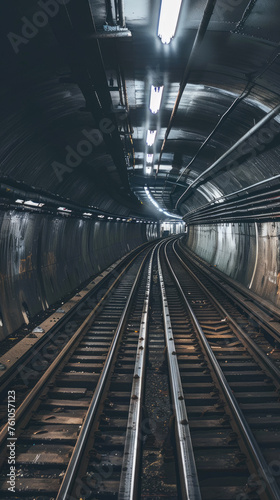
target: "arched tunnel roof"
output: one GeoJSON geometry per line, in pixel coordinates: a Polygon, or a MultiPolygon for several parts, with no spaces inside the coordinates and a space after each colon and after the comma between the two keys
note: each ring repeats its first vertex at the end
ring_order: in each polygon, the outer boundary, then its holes
{"type": "Polygon", "coordinates": [[[280,80],[279,76],[280,4],[275,0],[183,0],[175,36],[169,45],[162,44],[157,34],[160,0],[153,2],[149,0],[116,2],[88,0],[12,1],[1,5],[2,60],[1,83],[1,195],[6,206],[22,196],[50,198],[87,208],[93,208],[116,214],[162,217],[146,196],[147,188],[162,208],[181,215],[190,222],[277,217],[277,205],[279,170],[279,116],[277,108],[273,116],[264,119],[279,103],[280,80]],[[160,112],[154,115],[149,111],[150,85],[164,86],[160,112]],[[154,145],[146,146],[147,130],[157,130],[154,145]],[[170,122],[172,111],[181,90],[179,105],[170,122]],[[219,160],[231,147],[233,152],[223,160],[219,160]],[[253,128],[252,135],[243,142],[243,136],[253,128]],[[214,164],[208,174],[195,179],[214,164]],[[147,154],[153,154],[152,163],[147,163],[147,154]],[[196,38],[202,28],[201,40],[196,38]],[[248,213],[248,200],[252,209],[248,213]]]}

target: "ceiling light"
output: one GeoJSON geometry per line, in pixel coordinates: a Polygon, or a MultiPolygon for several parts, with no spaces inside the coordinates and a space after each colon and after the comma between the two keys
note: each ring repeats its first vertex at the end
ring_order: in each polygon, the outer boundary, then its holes
{"type": "Polygon", "coordinates": [[[148,146],[152,146],[154,143],[157,131],[155,130],[148,130],[147,135],[147,137],[146,142],[148,146]]]}
{"type": "Polygon", "coordinates": [[[182,219],[181,217],[174,214],[172,214],[162,209],[157,202],[153,197],[150,192],[150,191],[146,185],[144,188],[145,193],[147,196],[150,202],[156,207],[158,211],[164,213],[166,216],[178,219],[182,219]]]}
{"type": "Polygon", "coordinates": [[[175,34],[181,6],[182,0],[161,0],[161,5],[159,21],[158,28],[158,35],[161,40],[163,44],[169,44],[174,36],[175,34]]]}
{"type": "Polygon", "coordinates": [[[102,215],[98,215],[98,218],[102,218],[102,219],[106,216],[102,215]]]}
{"type": "Polygon", "coordinates": [[[72,210],[67,209],[64,207],[58,207],[58,209],[56,210],[61,211],[68,213],[72,213],[72,210]]]}
{"type": "Polygon", "coordinates": [[[27,200],[29,201],[25,201],[24,204],[25,205],[37,207],[43,207],[44,205],[44,203],[40,203],[34,202],[31,200],[27,200]]]}
{"type": "Polygon", "coordinates": [[[153,114],[156,114],[159,110],[160,108],[163,91],[163,86],[156,87],[152,85],[151,87],[150,104],[150,109],[153,114]]]}
{"type": "Polygon", "coordinates": [[[149,175],[151,174],[152,168],[153,167],[146,167],[146,174],[149,175]]]}
{"type": "Polygon", "coordinates": [[[84,212],[83,215],[86,216],[93,216],[91,215],[93,214],[89,213],[84,212]]]}
{"type": "Polygon", "coordinates": [[[147,154],[147,158],[146,159],[147,163],[151,164],[153,161],[153,154],[147,154]]]}
{"type": "Polygon", "coordinates": [[[24,202],[25,201],[21,199],[17,199],[14,201],[18,204],[23,204],[24,202]]]}

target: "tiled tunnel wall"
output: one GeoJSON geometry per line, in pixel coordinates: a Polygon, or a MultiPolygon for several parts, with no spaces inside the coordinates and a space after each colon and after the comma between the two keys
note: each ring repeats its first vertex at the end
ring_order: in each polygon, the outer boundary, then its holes
{"type": "Polygon", "coordinates": [[[227,223],[214,225],[205,225],[189,226],[187,236],[183,239],[187,247],[206,261],[220,270],[232,278],[240,282],[265,299],[280,307],[280,223],[267,222],[265,223],[227,223]]]}
{"type": "Polygon", "coordinates": [[[119,258],[134,248],[146,241],[157,237],[157,224],[93,221],[82,219],[14,212],[0,213],[0,315],[0,340],[16,330],[23,324],[26,312],[32,317],[72,291],[92,276],[99,273],[119,258]]]}

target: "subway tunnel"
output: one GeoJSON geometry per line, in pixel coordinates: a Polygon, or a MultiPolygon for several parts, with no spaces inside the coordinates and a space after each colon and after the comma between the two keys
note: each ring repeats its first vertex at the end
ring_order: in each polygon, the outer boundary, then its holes
{"type": "Polygon", "coordinates": [[[85,498],[224,500],[280,499],[280,378],[280,256],[279,189],[280,167],[280,3],[275,0],[12,0],[0,6],[1,41],[0,222],[0,335],[1,448],[0,491],[4,498],[56,499],[85,498]],[[131,382],[140,409],[122,402],[127,390],[124,381],[99,400],[95,388],[100,386],[106,368],[113,378],[126,378],[117,368],[133,362],[110,354],[113,343],[119,348],[127,331],[138,335],[148,361],[138,356],[140,388],[131,382]],[[77,354],[72,350],[87,321],[108,328],[118,336],[101,356],[92,332],[77,354]],[[7,462],[8,423],[18,421],[15,462],[7,462]],[[117,429],[107,450],[105,421],[117,429]],[[51,369],[59,370],[61,381],[46,382],[44,378],[51,369]],[[124,429],[118,429],[126,405],[132,421],[124,429]],[[107,415],[108,400],[120,411],[120,416],[107,415]],[[42,357],[39,350],[53,342],[53,352],[42,357]],[[40,415],[56,420],[53,426],[38,421],[40,415]],[[84,465],[75,458],[79,445],[81,457],[91,457],[84,465]],[[62,369],[69,341],[70,366],[62,369]],[[89,407],[97,419],[84,430],[90,412],[89,407]],[[117,307],[123,312],[119,323],[113,324],[117,307]],[[64,340],[57,344],[52,339],[63,330],[64,340]],[[18,393],[14,408],[9,393],[18,393]],[[31,420],[37,420],[37,432],[33,431],[31,420]],[[194,280],[201,280],[198,293],[194,280]]]}

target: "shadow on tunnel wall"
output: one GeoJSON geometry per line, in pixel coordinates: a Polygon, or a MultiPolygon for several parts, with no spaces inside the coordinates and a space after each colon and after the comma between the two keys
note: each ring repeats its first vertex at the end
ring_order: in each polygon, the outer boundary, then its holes
{"type": "Polygon", "coordinates": [[[82,283],[102,271],[112,263],[134,248],[150,239],[157,237],[157,225],[150,225],[119,222],[92,221],[84,219],[66,218],[26,213],[8,212],[0,214],[0,296],[1,300],[0,321],[0,340],[13,332],[29,319],[73,291],[82,283]]]}
{"type": "Polygon", "coordinates": [[[207,225],[189,226],[187,235],[184,242],[187,247],[213,266],[244,285],[260,296],[280,307],[280,223],[267,222],[263,223],[230,223],[207,225]]]}

